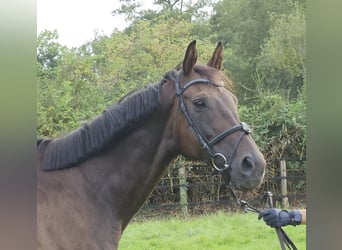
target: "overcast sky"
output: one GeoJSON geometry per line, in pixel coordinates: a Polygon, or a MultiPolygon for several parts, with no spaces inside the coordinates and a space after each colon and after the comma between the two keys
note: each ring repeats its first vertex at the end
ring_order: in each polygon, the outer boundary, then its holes
{"type": "MultiPolygon", "coordinates": [[[[59,41],[60,43],[69,47],[78,47],[88,41],[93,40],[95,30],[100,34],[110,35],[115,28],[122,30],[129,25],[127,24],[122,16],[114,16],[111,14],[113,10],[117,9],[121,4],[120,0],[37,0],[37,35],[46,30],[52,31],[56,29],[59,35],[59,41]]],[[[153,5],[154,0],[140,0],[143,4],[143,9],[156,9],[156,5],[153,5]]],[[[193,0],[195,3],[197,0],[193,0]]]]}
{"type": "Polygon", "coordinates": [[[110,13],[119,6],[120,2],[119,0],[37,0],[37,36],[42,31],[46,29],[52,31],[57,28],[60,43],[69,47],[77,47],[94,38],[94,31],[96,30],[101,34],[105,34],[110,35],[115,28],[121,30],[127,26],[127,24],[123,17],[115,17],[110,13]]]}

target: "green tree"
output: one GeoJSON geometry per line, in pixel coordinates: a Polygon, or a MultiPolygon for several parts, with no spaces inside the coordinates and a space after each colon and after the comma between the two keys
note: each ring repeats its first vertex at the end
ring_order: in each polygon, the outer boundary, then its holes
{"type": "Polygon", "coordinates": [[[144,8],[144,3],[140,1],[130,0],[122,0],[121,6],[113,11],[113,15],[124,15],[128,21],[147,20],[155,19],[159,14],[166,13],[174,17],[178,16],[184,18],[189,21],[197,20],[205,18],[208,18],[208,9],[212,8],[214,4],[215,0],[155,0],[151,1],[156,8],[152,10],[144,8]]]}
{"type": "Polygon", "coordinates": [[[305,18],[304,9],[297,5],[289,15],[277,15],[271,16],[272,24],[269,30],[269,37],[262,46],[260,54],[256,59],[257,63],[256,64],[257,72],[261,73],[259,76],[263,81],[265,86],[271,89],[274,89],[286,96],[290,98],[296,98],[301,91],[304,83],[305,77],[305,18]]]}
{"type": "Polygon", "coordinates": [[[56,30],[52,31],[45,30],[38,35],[37,42],[37,75],[39,76],[46,77],[51,79],[55,77],[57,74],[56,70],[63,55],[67,48],[58,43],[57,40],[59,36],[56,30]]]}
{"type": "Polygon", "coordinates": [[[37,101],[37,132],[38,136],[54,137],[59,135],[64,132],[69,131],[80,126],[81,122],[90,118],[104,109],[105,105],[104,96],[101,89],[97,87],[97,76],[93,66],[93,59],[91,55],[86,56],[75,49],[68,49],[57,42],[58,35],[56,31],[53,32],[44,32],[38,36],[38,49],[37,54],[38,66],[37,70],[38,74],[37,85],[38,96],[37,101]]]}
{"type": "Polygon", "coordinates": [[[256,65],[265,42],[267,41],[270,35],[269,31],[274,21],[274,16],[287,15],[298,5],[291,0],[222,0],[214,6],[215,13],[212,17],[211,21],[213,32],[217,34],[217,39],[222,40],[226,48],[231,48],[232,54],[226,61],[225,66],[230,72],[230,74],[236,84],[236,88],[237,94],[243,103],[249,101],[250,90],[256,90],[256,83],[255,79],[256,69],[256,65]]]}
{"type": "Polygon", "coordinates": [[[166,13],[161,13],[157,18],[150,20],[138,20],[129,28],[122,32],[116,32],[107,38],[101,38],[93,42],[91,50],[97,55],[95,67],[99,73],[101,81],[106,82],[110,82],[111,84],[129,86],[121,89],[125,91],[139,87],[147,83],[159,81],[165,72],[179,64],[183,58],[184,54],[184,48],[192,39],[197,39],[199,44],[201,56],[205,64],[215,45],[205,38],[205,39],[196,35],[194,30],[195,25],[181,18],[170,16],[166,13]]]}
{"type": "Polygon", "coordinates": [[[55,68],[58,64],[58,60],[62,52],[63,48],[57,41],[57,40],[59,36],[56,30],[52,31],[44,30],[46,31],[41,32],[38,37],[37,39],[38,44],[37,49],[37,62],[44,68],[55,68]]]}

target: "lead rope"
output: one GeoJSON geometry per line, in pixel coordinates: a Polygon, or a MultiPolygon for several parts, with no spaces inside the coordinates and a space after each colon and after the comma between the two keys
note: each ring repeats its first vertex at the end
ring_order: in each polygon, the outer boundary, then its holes
{"type": "MultiPolygon", "coordinates": [[[[282,250],[286,250],[285,245],[286,245],[288,249],[297,250],[297,248],[293,242],[286,233],[280,226],[279,228],[275,228],[281,248],[282,250]]],[[[260,213],[260,210],[259,210],[252,206],[248,204],[248,202],[239,199],[230,185],[228,185],[229,191],[231,194],[235,202],[246,212],[251,211],[251,212],[260,213]]],[[[267,200],[266,201],[266,206],[269,208],[273,208],[272,192],[267,191],[264,196],[263,199],[267,200]]]]}

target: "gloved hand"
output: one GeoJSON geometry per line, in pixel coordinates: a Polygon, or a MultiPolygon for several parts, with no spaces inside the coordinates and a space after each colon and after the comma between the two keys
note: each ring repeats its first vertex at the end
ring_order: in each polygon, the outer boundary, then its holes
{"type": "Polygon", "coordinates": [[[300,224],[301,222],[301,215],[300,211],[296,210],[291,210],[289,211],[285,210],[281,210],[273,208],[269,208],[271,209],[267,209],[260,212],[258,217],[259,221],[262,217],[268,226],[275,228],[284,226],[291,225],[295,226],[300,224]]]}

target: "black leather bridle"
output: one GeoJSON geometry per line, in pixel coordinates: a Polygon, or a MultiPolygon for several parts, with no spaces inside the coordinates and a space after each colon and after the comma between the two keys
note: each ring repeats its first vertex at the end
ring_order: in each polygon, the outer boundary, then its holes
{"type": "MultiPolygon", "coordinates": [[[[245,212],[250,211],[257,213],[260,213],[260,211],[247,203],[247,202],[238,198],[235,193],[230,184],[230,178],[231,164],[233,161],[237,151],[237,149],[244,135],[252,133],[247,124],[243,122],[225,130],[212,138],[211,140],[207,140],[200,130],[198,125],[193,119],[184,102],[182,95],[186,89],[195,84],[208,84],[215,85],[215,83],[210,80],[202,78],[192,80],[186,84],[181,88],[180,85],[180,77],[178,73],[175,81],[176,93],[179,101],[179,105],[183,112],[189,124],[195,133],[200,143],[207,152],[211,159],[211,165],[222,175],[224,182],[228,187],[231,194],[234,200],[245,212]],[[229,160],[221,153],[216,152],[213,148],[214,144],[220,141],[224,138],[238,131],[242,132],[238,138],[236,142],[232,153],[229,160]],[[218,158],[222,158],[225,164],[221,168],[216,165],[215,160],[218,158]]],[[[285,250],[285,245],[290,249],[297,250],[295,245],[288,236],[282,228],[275,228],[282,250],[285,250]]],[[[268,195],[269,207],[273,207],[272,198],[268,195]]]]}
{"type": "Polygon", "coordinates": [[[251,131],[247,125],[247,124],[243,122],[223,131],[209,140],[203,135],[200,129],[198,124],[193,119],[184,102],[182,94],[191,86],[195,84],[205,84],[216,85],[212,81],[204,78],[196,79],[192,80],[184,85],[181,89],[180,84],[180,75],[178,74],[175,81],[176,93],[179,101],[179,105],[186,119],[196,135],[200,143],[207,152],[211,160],[211,164],[217,171],[221,173],[225,172],[229,173],[231,170],[231,164],[233,161],[237,151],[237,149],[244,135],[249,134],[251,131]],[[214,145],[226,137],[238,131],[242,132],[238,138],[235,144],[233,152],[228,160],[222,153],[215,152],[213,148],[214,145]],[[220,158],[224,161],[223,167],[218,167],[215,162],[220,158]]]}

